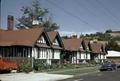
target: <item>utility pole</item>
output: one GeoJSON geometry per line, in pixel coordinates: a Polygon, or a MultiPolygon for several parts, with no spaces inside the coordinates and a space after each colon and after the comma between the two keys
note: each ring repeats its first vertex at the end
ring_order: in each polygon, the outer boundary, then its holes
{"type": "Polygon", "coordinates": [[[1,0],[0,1],[0,29],[1,27],[1,0]]]}

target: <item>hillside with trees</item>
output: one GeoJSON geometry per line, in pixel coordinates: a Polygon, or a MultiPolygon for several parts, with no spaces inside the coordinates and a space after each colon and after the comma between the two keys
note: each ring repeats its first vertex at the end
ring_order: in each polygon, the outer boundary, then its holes
{"type": "MultiPolygon", "coordinates": [[[[117,30],[117,35],[115,36],[114,34],[114,36],[110,34],[114,32],[111,30],[106,30],[106,32],[102,33],[104,32],[97,32],[94,34],[90,34],[82,35],[79,37],[91,40],[97,39],[99,41],[105,42],[106,44],[106,49],[109,50],[113,50],[120,51],[120,46],[118,42],[120,42],[120,32],[118,31],[117,30]]],[[[116,35],[116,32],[115,33],[116,35]]]]}

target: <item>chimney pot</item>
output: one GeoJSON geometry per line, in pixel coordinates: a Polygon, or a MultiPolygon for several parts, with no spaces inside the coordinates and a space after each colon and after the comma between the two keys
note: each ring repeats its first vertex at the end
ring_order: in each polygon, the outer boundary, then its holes
{"type": "Polygon", "coordinates": [[[8,16],[8,30],[13,30],[14,20],[13,16],[9,15],[8,16]]]}

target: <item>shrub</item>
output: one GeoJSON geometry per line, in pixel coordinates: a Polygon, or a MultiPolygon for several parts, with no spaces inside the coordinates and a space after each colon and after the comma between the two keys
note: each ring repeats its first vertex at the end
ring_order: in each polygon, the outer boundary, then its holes
{"type": "Polygon", "coordinates": [[[32,71],[32,67],[31,64],[21,64],[19,67],[18,65],[17,72],[21,72],[30,73],[28,72],[32,71]]]}
{"type": "Polygon", "coordinates": [[[42,60],[36,59],[38,60],[34,60],[34,70],[39,71],[43,70],[44,69],[43,65],[44,67],[44,60],[42,60]]]}

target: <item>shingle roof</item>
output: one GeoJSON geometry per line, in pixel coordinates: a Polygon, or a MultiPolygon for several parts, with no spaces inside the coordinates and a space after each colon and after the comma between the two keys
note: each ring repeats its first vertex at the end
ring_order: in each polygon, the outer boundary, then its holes
{"type": "Polygon", "coordinates": [[[27,29],[17,30],[11,31],[3,30],[5,31],[0,31],[0,46],[9,46],[18,45],[29,46],[33,46],[38,38],[42,33],[44,29],[42,28],[30,28],[32,29],[27,29]]]}
{"type": "MultiPolygon", "coordinates": [[[[53,42],[55,39],[59,34],[57,31],[50,31],[52,32],[47,32],[49,38],[52,44],[52,47],[58,49],[63,49],[59,46],[55,45],[53,45],[53,42]]],[[[60,40],[61,45],[62,44],[62,40],[60,40]]],[[[59,38],[61,38],[60,35],[59,38]]]]}
{"type": "Polygon", "coordinates": [[[59,32],[53,31],[49,32],[47,32],[49,38],[51,42],[53,42],[55,38],[58,33],[59,32]]]}
{"type": "Polygon", "coordinates": [[[79,51],[80,50],[81,42],[82,44],[82,39],[78,38],[80,39],[76,38],[71,38],[67,39],[62,39],[63,41],[64,46],[65,50],[75,51],[79,51]]]}
{"type": "Polygon", "coordinates": [[[94,53],[99,54],[101,51],[102,44],[98,42],[93,43],[95,42],[91,43],[90,44],[90,48],[92,53],[94,53]]]}

